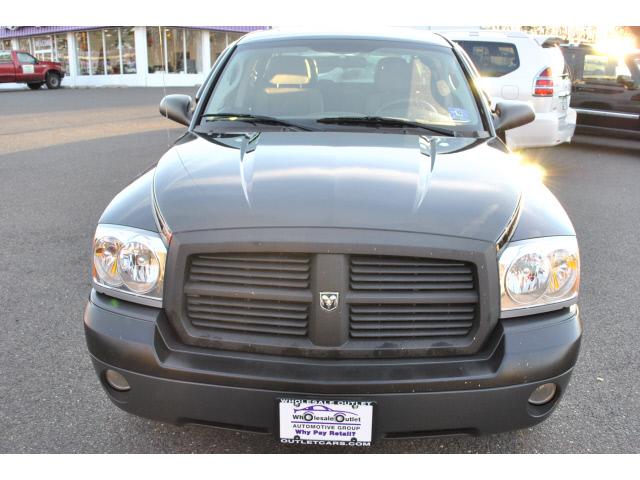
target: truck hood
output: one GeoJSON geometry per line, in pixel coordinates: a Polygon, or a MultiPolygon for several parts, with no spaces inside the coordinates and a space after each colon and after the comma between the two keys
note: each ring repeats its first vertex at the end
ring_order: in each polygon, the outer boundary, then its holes
{"type": "Polygon", "coordinates": [[[172,232],[255,227],[325,227],[394,230],[471,238],[493,242],[498,238],[514,215],[520,195],[515,159],[485,140],[381,133],[291,132],[256,132],[240,134],[188,134],[163,156],[156,169],[154,180],[154,196],[156,205],[172,232]]]}

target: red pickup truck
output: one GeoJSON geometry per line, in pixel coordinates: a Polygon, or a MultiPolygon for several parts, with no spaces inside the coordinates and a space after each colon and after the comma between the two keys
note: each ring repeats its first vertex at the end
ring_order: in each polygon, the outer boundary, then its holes
{"type": "Polygon", "coordinates": [[[38,60],[27,52],[17,51],[0,51],[0,83],[26,83],[28,87],[34,90],[39,89],[42,85],[46,84],[48,89],[54,89],[59,88],[65,72],[60,63],[38,60]]]}

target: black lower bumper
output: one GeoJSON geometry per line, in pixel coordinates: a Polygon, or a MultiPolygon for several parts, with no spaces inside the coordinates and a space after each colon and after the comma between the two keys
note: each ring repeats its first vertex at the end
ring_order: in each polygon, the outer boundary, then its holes
{"type": "Polygon", "coordinates": [[[577,310],[566,309],[553,313],[502,322],[485,349],[472,357],[349,360],[309,359],[223,352],[186,346],[177,341],[162,311],[115,300],[93,292],[84,315],[87,343],[98,375],[111,400],[123,410],[142,416],[174,423],[197,423],[267,433],[278,433],[278,399],[284,397],[342,400],[374,401],[374,438],[437,435],[459,433],[473,434],[499,432],[532,426],[550,415],[566,388],[578,354],[582,329],[577,310]],[[527,401],[537,385],[554,382],[559,390],[554,400],[543,406],[533,406],[527,401]],[[127,392],[119,392],[106,385],[104,374],[108,368],[123,374],[132,388],[127,392]]]}

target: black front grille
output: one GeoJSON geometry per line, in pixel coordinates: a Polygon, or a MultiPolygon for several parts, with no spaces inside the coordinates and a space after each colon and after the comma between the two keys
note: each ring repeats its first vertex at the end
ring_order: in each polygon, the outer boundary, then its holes
{"type": "Polygon", "coordinates": [[[186,343],[215,348],[296,356],[337,357],[361,357],[454,354],[467,348],[476,339],[480,323],[481,311],[476,265],[470,262],[410,256],[373,255],[334,253],[211,252],[190,254],[187,258],[180,312],[177,329],[186,343]],[[339,293],[339,307],[331,311],[321,309],[319,294],[322,290],[339,293]]]}
{"type": "Polygon", "coordinates": [[[476,314],[476,306],[472,304],[430,304],[366,304],[350,306],[350,337],[355,338],[365,338],[370,339],[393,338],[449,337],[468,335],[473,325],[476,314]]]}
{"type": "Polygon", "coordinates": [[[193,326],[214,330],[258,333],[281,336],[306,336],[308,327],[308,305],[303,303],[245,299],[238,299],[198,295],[187,295],[186,300],[187,313],[193,326]]]}
{"type": "Polygon", "coordinates": [[[350,258],[350,285],[352,290],[387,291],[436,291],[469,290],[474,288],[473,265],[464,262],[441,260],[427,258],[372,255],[357,255],[350,258]]]}
{"type": "Polygon", "coordinates": [[[374,293],[381,299],[380,303],[373,302],[350,305],[350,337],[354,339],[417,339],[431,337],[449,338],[466,336],[470,332],[477,314],[476,308],[477,296],[473,264],[459,261],[443,260],[429,258],[373,255],[352,255],[350,259],[350,287],[352,291],[374,293]]]}
{"type": "Polygon", "coordinates": [[[274,253],[217,253],[193,255],[190,259],[187,282],[185,309],[192,326],[209,332],[216,331],[277,336],[306,336],[308,330],[309,302],[286,300],[278,297],[284,293],[304,291],[309,288],[310,276],[310,256],[306,254],[274,253]],[[188,291],[189,286],[195,291],[188,291]]]}

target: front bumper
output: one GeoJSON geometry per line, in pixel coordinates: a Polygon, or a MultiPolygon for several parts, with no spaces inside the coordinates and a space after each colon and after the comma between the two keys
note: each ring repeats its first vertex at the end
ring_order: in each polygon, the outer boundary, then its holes
{"type": "Polygon", "coordinates": [[[178,342],[161,310],[120,301],[92,292],[84,317],[87,342],[96,371],[111,400],[119,407],[131,413],[173,423],[196,423],[266,433],[278,434],[278,398],[286,397],[374,401],[374,438],[489,433],[533,426],[550,415],[565,390],[578,355],[582,328],[577,311],[568,309],[523,320],[502,321],[482,351],[472,357],[346,360],[310,359],[224,352],[183,345],[178,342]],[[555,382],[560,392],[552,403],[539,407],[531,406],[526,400],[537,386],[548,382],[555,382]],[[107,368],[123,373],[132,388],[127,392],[118,392],[105,384],[104,375],[107,368]]]}

